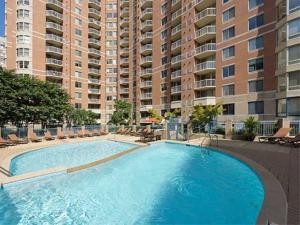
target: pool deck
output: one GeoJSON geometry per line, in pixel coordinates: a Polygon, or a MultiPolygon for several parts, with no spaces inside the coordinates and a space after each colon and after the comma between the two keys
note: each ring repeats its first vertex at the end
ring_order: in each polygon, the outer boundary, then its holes
{"type": "Polygon", "coordinates": [[[148,145],[147,144],[136,142],[140,138],[136,137],[110,134],[105,136],[80,138],[56,140],[50,141],[44,141],[37,143],[32,143],[20,145],[5,147],[0,149],[0,185],[6,185],[11,183],[18,182],[30,179],[53,174],[58,173],[66,173],[75,172],[79,170],[85,169],[114,159],[122,156],[136,150],[140,147],[148,145]],[[64,144],[78,143],[82,142],[95,141],[99,140],[109,140],[128,143],[134,144],[139,146],[139,147],[135,147],[94,162],[72,168],[59,167],[46,169],[41,171],[33,172],[15,176],[11,176],[9,171],[11,159],[21,154],[37,150],[48,147],[64,144]]]}

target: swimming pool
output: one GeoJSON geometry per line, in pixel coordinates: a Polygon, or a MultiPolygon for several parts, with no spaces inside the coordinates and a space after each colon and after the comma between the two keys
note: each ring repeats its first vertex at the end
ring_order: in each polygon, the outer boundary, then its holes
{"type": "Polygon", "coordinates": [[[10,169],[11,174],[16,175],[43,170],[45,169],[57,167],[62,166],[66,168],[74,167],[88,163],[105,158],[120,152],[136,146],[136,145],[121,142],[117,142],[106,140],[100,140],[102,141],[85,142],[70,144],[66,144],[45,148],[20,155],[16,157],[11,160],[10,169]]]}
{"type": "Polygon", "coordinates": [[[86,224],[93,225],[106,224],[203,224],[255,224],[257,218],[261,208],[264,197],[263,187],[258,177],[249,167],[234,158],[215,151],[209,151],[194,147],[176,144],[160,143],[155,144],[99,166],[73,174],[61,175],[44,179],[38,182],[19,184],[15,186],[6,187],[0,193],[0,224],[86,224]]]}

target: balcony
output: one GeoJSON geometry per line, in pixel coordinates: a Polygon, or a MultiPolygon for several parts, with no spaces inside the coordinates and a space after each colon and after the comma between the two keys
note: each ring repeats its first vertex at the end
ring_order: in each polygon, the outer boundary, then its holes
{"type": "Polygon", "coordinates": [[[141,60],[141,66],[148,67],[152,65],[152,56],[145,56],[147,57],[143,57],[141,60]]]}
{"type": "Polygon", "coordinates": [[[171,48],[172,54],[175,54],[181,51],[182,42],[181,39],[178,40],[172,43],[171,48]]]}
{"type": "Polygon", "coordinates": [[[145,78],[148,77],[152,76],[153,70],[149,68],[150,69],[145,69],[141,71],[140,76],[145,78]]]}
{"type": "Polygon", "coordinates": [[[89,46],[93,46],[97,48],[101,47],[100,46],[100,41],[94,38],[89,38],[88,42],[89,46]]]}
{"type": "Polygon", "coordinates": [[[120,94],[129,94],[129,88],[121,88],[120,90],[120,94]]]}
{"type": "Polygon", "coordinates": [[[142,0],[140,1],[141,7],[142,8],[148,8],[152,7],[153,3],[153,0],[142,0]]]}
{"type": "Polygon", "coordinates": [[[121,9],[121,11],[120,15],[122,18],[130,16],[129,15],[129,7],[124,7],[126,8],[121,9]]]}
{"type": "Polygon", "coordinates": [[[196,81],[194,88],[195,89],[201,89],[201,90],[205,89],[209,89],[214,88],[216,87],[215,83],[215,79],[203,79],[205,80],[196,81]]]}
{"type": "Polygon", "coordinates": [[[47,30],[52,32],[61,34],[63,31],[63,29],[61,25],[56,23],[50,22],[46,22],[46,28],[47,30]]]}
{"type": "Polygon", "coordinates": [[[148,92],[146,93],[142,93],[140,97],[141,97],[141,100],[145,100],[152,99],[152,92],[148,92]]]}
{"type": "Polygon", "coordinates": [[[89,52],[88,50],[89,55],[95,56],[96,57],[100,57],[101,55],[101,54],[100,50],[95,49],[93,48],[89,48],[89,52]]]}
{"type": "Polygon", "coordinates": [[[88,103],[93,104],[100,104],[100,99],[96,98],[89,98],[88,101],[88,103]]]}
{"type": "Polygon", "coordinates": [[[89,65],[100,66],[100,60],[96,59],[89,59],[88,62],[89,65]]]}
{"type": "Polygon", "coordinates": [[[46,46],[46,53],[50,54],[48,55],[52,55],[61,56],[62,54],[62,48],[58,48],[53,46],[46,46]]]}
{"type": "Polygon", "coordinates": [[[129,73],[129,69],[127,68],[121,68],[120,70],[120,74],[123,75],[128,75],[129,73]]]}
{"type": "Polygon", "coordinates": [[[100,19],[101,17],[101,12],[98,10],[94,8],[89,8],[89,17],[93,17],[97,19],[100,19]]]}
{"type": "Polygon", "coordinates": [[[153,109],[153,106],[151,105],[145,105],[147,104],[143,105],[145,104],[141,105],[140,110],[141,111],[145,111],[143,112],[148,111],[150,111],[148,110],[153,109]]]}
{"type": "Polygon", "coordinates": [[[144,81],[140,83],[140,87],[141,89],[152,88],[152,81],[144,81]]]}
{"type": "Polygon", "coordinates": [[[100,114],[101,112],[101,110],[99,109],[87,109],[90,111],[96,114],[100,114]]]}
{"type": "Polygon", "coordinates": [[[124,58],[120,60],[120,65],[123,66],[128,66],[129,64],[129,58],[124,58]]]}
{"type": "Polygon", "coordinates": [[[200,63],[196,65],[196,74],[204,74],[214,72],[216,68],[216,62],[214,61],[205,61],[207,62],[200,63]]]}
{"type": "Polygon", "coordinates": [[[212,6],[213,5],[215,5],[216,1],[217,0],[208,0],[210,1],[204,0],[195,0],[194,3],[194,5],[197,11],[201,11],[212,6]]]}
{"type": "Polygon", "coordinates": [[[94,38],[99,39],[100,37],[100,31],[96,29],[92,28],[90,28],[88,29],[89,35],[89,36],[93,36],[94,38]]]}
{"type": "Polygon", "coordinates": [[[171,79],[173,80],[177,79],[181,79],[182,75],[182,71],[181,70],[177,70],[171,73],[171,79]]]}
{"type": "Polygon", "coordinates": [[[122,20],[121,18],[120,25],[122,27],[128,27],[129,25],[129,18],[123,18],[122,20]]]}
{"type": "Polygon", "coordinates": [[[171,4],[171,8],[172,12],[176,11],[181,8],[181,0],[172,0],[171,4]]]}
{"type": "Polygon", "coordinates": [[[153,34],[152,32],[148,32],[144,33],[141,37],[141,43],[144,44],[151,43],[152,42],[153,34]]]}
{"type": "Polygon", "coordinates": [[[129,5],[129,0],[120,0],[120,7],[122,8],[130,6],[129,5]]]}
{"type": "Polygon", "coordinates": [[[99,30],[101,29],[101,22],[97,19],[93,18],[89,18],[89,27],[92,27],[99,30]]]}
{"type": "Polygon", "coordinates": [[[178,25],[171,30],[171,38],[172,40],[177,39],[179,39],[181,37],[181,33],[182,27],[180,23],[179,25],[178,25]]]}
{"type": "Polygon", "coordinates": [[[124,56],[127,57],[129,56],[129,48],[123,48],[120,50],[120,54],[123,58],[124,56]]]}
{"type": "Polygon", "coordinates": [[[54,10],[47,10],[46,13],[47,18],[49,18],[54,21],[61,23],[63,20],[63,14],[58,12],[54,10]]]}
{"type": "Polygon", "coordinates": [[[129,35],[129,28],[127,27],[124,27],[122,30],[121,28],[120,35],[123,39],[123,37],[128,37],[129,35]]]}
{"type": "Polygon", "coordinates": [[[141,50],[141,54],[144,55],[150,55],[152,52],[152,44],[147,44],[143,46],[142,46],[141,50]]]}
{"type": "Polygon", "coordinates": [[[215,105],[216,103],[216,97],[214,96],[206,96],[208,97],[203,97],[195,98],[194,102],[194,106],[198,105],[200,104],[205,106],[208,105],[215,105]]]}
{"type": "Polygon", "coordinates": [[[144,20],[148,20],[152,18],[153,10],[152,8],[146,8],[146,9],[142,11],[141,15],[141,19],[144,20]]]}
{"type": "Polygon", "coordinates": [[[129,79],[127,78],[121,78],[119,81],[121,85],[128,85],[129,83],[129,79]]]}
{"type": "Polygon", "coordinates": [[[200,27],[202,27],[215,21],[216,19],[216,8],[208,8],[198,13],[197,14],[195,20],[195,24],[200,27]]]}
{"type": "Polygon", "coordinates": [[[100,85],[101,81],[99,79],[95,79],[89,78],[88,81],[89,84],[100,85]]]}
{"type": "Polygon", "coordinates": [[[171,23],[173,26],[179,24],[181,21],[182,9],[177,10],[176,12],[172,13],[172,18],[171,23]]]}
{"type": "Polygon", "coordinates": [[[63,65],[63,64],[62,60],[60,60],[52,58],[46,58],[46,65],[49,66],[62,67],[63,65]]]}
{"type": "Polygon", "coordinates": [[[196,48],[195,50],[195,54],[194,56],[199,59],[204,58],[206,58],[215,54],[216,52],[216,43],[209,43],[202,45],[196,48]]]}
{"type": "Polygon", "coordinates": [[[179,67],[181,66],[181,62],[183,58],[182,55],[178,55],[174,57],[172,57],[171,62],[171,66],[172,68],[179,67]]]}
{"type": "Polygon", "coordinates": [[[89,88],[88,91],[89,94],[98,94],[96,95],[100,94],[100,89],[93,88],[89,88]]]}
{"type": "Polygon", "coordinates": [[[62,12],[63,10],[63,3],[61,1],[55,0],[47,0],[46,4],[47,4],[48,7],[55,10],[56,11],[62,12]]]}
{"type": "Polygon", "coordinates": [[[182,104],[181,100],[176,100],[178,101],[171,101],[171,109],[174,109],[181,108],[181,104],[182,104]]]}
{"type": "Polygon", "coordinates": [[[177,86],[173,86],[171,89],[171,94],[180,94],[182,90],[182,89],[181,85],[177,86]]]}
{"type": "Polygon", "coordinates": [[[53,70],[47,70],[46,72],[46,76],[51,77],[62,78],[60,79],[64,78],[61,76],[63,75],[62,72],[57,71],[53,70]]]}
{"type": "Polygon", "coordinates": [[[99,0],[88,0],[89,6],[89,7],[93,7],[100,8],[101,6],[101,1],[99,0]]]}
{"type": "Polygon", "coordinates": [[[93,68],[89,68],[88,73],[90,74],[88,75],[93,75],[100,76],[100,70],[98,69],[93,68]]]}
{"type": "Polygon", "coordinates": [[[129,38],[124,38],[120,40],[120,46],[123,47],[128,47],[129,45],[129,38]]]}
{"type": "Polygon", "coordinates": [[[207,42],[207,41],[215,38],[216,34],[216,26],[214,25],[208,25],[210,26],[206,26],[196,31],[195,36],[195,40],[200,43],[203,42],[207,42]]]}
{"type": "Polygon", "coordinates": [[[148,20],[144,21],[141,25],[141,28],[142,32],[148,32],[152,30],[152,24],[153,26],[152,20],[148,20]]]}

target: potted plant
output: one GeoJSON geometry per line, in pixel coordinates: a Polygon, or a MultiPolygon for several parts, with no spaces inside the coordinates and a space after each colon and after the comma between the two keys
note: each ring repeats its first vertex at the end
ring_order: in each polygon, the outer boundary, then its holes
{"type": "Polygon", "coordinates": [[[243,135],[245,139],[245,140],[249,141],[253,141],[255,138],[257,133],[256,132],[257,127],[258,129],[259,123],[254,117],[250,117],[244,121],[244,126],[245,126],[243,135]]]}

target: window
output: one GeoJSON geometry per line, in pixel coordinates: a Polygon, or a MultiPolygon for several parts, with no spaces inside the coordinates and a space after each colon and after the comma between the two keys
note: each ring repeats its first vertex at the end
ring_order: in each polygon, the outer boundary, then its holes
{"type": "Polygon", "coordinates": [[[223,22],[225,22],[235,17],[235,7],[233,7],[229,9],[224,12],[223,13],[223,22]]]}
{"type": "Polygon", "coordinates": [[[168,57],[166,56],[162,58],[161,59],[161,65],[164,65],[168,63],[168,57]]]}
{"type": "Polygon", "coordinates": [[[30,36],[26,35],[18,35],[17,38],[17,43],[20,44],[29,44],[30,42],[30,36]]]}
{"type": "Polygon", "coordinates": [[[288,98],[287,103],[287,108],[288,116],[300,116],[300,97],[295,97],[293,98],[288,98]]]}
{"type": "Polygon", "coordinates": [[[231,85],[227,85],[223,86],[223,96],[227,96],[234,95],[235,91],[234,92],[235,87],[234,84],[229,84],[231,85]]]}
{"type": "Polygon", "coordinates": [[[249,10],[251,10],[255,8],[264,4],[264,0],[248,0],[248,6],[249,10]]]}
{"type": "Polygon", "coordinates": [[[287,108],[287,103],[286,99],[278,99],[276,103],[277,103],[276,106],[277,110],[276,108],[276,112],[277,116],[281,117],[285,117],[287,114],[286,110],[287,108]]]}
{"type": "Polygon", "coordinates": [[[233,46],[223,49],[223,59],[226,59],[231,58],[235,56],[235,46],[233,46]]]}
{"type": "Polygon", "coordinates": [[[249,86],[249,93],[258,92],[263,91],[264,87],[264,85],[263,80],[253,80],[248,82],[249,86]]]}
{"type": "Polygon", "coordinates": [[[82,31],[81,30],[76,28],[75,30],[75,34],[79,36],[82,36],[82,31]]]}
{"type": "Polygon", "coordinates": [[[162,85],[161,83],[161,91],[164,92],[162,91],[167,91],[167,83],[163,83],[162,85]]]}
{"type": "Polygon", "coordinates": [[[29,10],[22,9],[18,9],[20,10],[17,10],[17,18],[22,18],[20,17],[26,18],[24,17],[29,17],[29,10]]]}
{"type": "Polygon", "coordinates": [[[223,4],[224,4],[230,1],[231,0],[223,0],[223,4]]]}
{"type": "Polygon", "coordinates": [[[77,39],[75,41],[75,45],[80,47],[81,45],[82,47],[82,41],[77,39]]]}
{"type": "Polygon", "coordinates": [[[75,55],[79,57],[83,56],[82,55],[82,52],[79,50],[75,50],[75,55]]]}
{"type": "Polygon", "coordinates": [[[18,22],[17,25],[17,31],[29,31],[29,23],[23,22],[18,22]]]}
{"type": "Polygon", "coordinates": [[[167,50],[167,46],[168,48],[167,43],[163,43],[165,44],[161,45],[161,52],[166,52],[167,50]]]}
{"type": "Polygon", "coordinates": [[[250,72],[254,72],[259,70],[263,70],[264,68],[264,59],[262,58],[255,58],[257,59],[252,59],[248,61],[248,71],[250,72]]]}
{"type": "Polygon", "coordinates": [[[81,109],[82,108],[82,104],[80,103],[75,103],[75,108],[77,109],[81,109]]]}
{"type": "Polygon", "coordinates": [[[81,61],[77,61],[79,60],[75,61],[75,66],[78,67],[82,67],[82,65],[81,61]]]}
{"type": "Polygon", "coordinates": [[[76,80],[75,85],[75,87],[78,88],[82,88],[82,83],[81,82],[77,82],[76,80]]]}
{"type": "Polygon", "coordinates": [[[248,24],[249,30],[252,30],[257,28],[263,25],[264,25],[264,14],[262,14],[251,18],[248,20],[248,24]]]}
{"type": "Polygon", "coordinates": [[[29,67],[29,61],[17,61],[17,68],[20,69],[28,69],[29,67]]]}
{"type": "Polygon", "coordinates": [[[161,25],[164,26],[168,23],[168,19],[169,18],[165,17],[161,20],[161,25]]]}
{"type": "Polygon", "coordinates": [[[168,33],[167,30],[165,30],[161,32],[161,39],[163,39],[163,40],[167,38],[168,33]]]}
{"type": "Polygon", "coordinates": [[[18,0],[17,3],[17,5],[30,5],[29,0],[18,0]]]}
{"type": "Polygon", "coordinates": [[[82,1],[84,0],[75,0],[76,4],[82,4],[82,1]]]}
{"type": "Polygon", "coordinates": [[[167,70],[163,70],[162,72],[161,70],[161,76],[162,80],[163,78],[167,78],[168,74],[168,71],[167,70]]]}
{"type": "Polygon", "coordinates": [[[24,57],[29,56],[29,48],[18,48],[17,51],[17,56],[20,57],[24,57]]]}
{"type": "Polygon", "coordinates": [[[235,113],[235,104],[231,103],[233,104],[223,104],[223,115],[234,115],[235,113]]]}
{"type": "Polygon", "coordinates": [[[75,71],[75,77],[79,77],[78,78],[82,77],[82,72],[78,71],[75,71]]]}
{"type": "Polygon", "coordinates": [[[82,20],[78,18],[75,18],[75,24],[78,25],[82,25],[82,20]]]}
{"type": "Polygon", "coordinates": [[[75,9],[75,13],[81,15],[82,11],[80,8],[76,7],[75,9]]]}
{"type": "Polygon", "coordinates": [[[249,40],[248,43],[248,47],[249,51],[253,51],[255,50],[262,49],[264,46],[264,37],[262,36],[255,38],[249,40]]]}
{"type": "Polygon", "coordinates": [[[289,39],[299,38],[300,36],[300,18],[296,18],[298,19],[295,19],[291,21],[289,21],[288,26],[288,35],[289,39]]]}
{"type": "Polygon", "coordinates": [[[298,0],[289,0],[289,13],[292,13],[297,11],[300,10],[300,1],[298,0]]]}
{"type": "Polygon", "coordinates": [[[231,27],[223,31],[223,40],[227,40],[235,36],[235,27],[231,27]]]}
{"type": "Polygon", "coordinates": [[[166,3],[162,5],[161,8],[161,13],[164,14],[167,12],[168,8],[168,3],[166,3]]]}
{"type": "Polygon", "coordinates": [[[228,65],[230,66],[223,67],[223,78],[225,78],[229,77],[234,76],[235,72],[235,65],[228,65]]]}
{"type": "Polygon", "coordinates": [[[289,65],[296,64],[300,63],[300,44],[296,45],[295,45],[288,48],[288,63],[289,65]]]}
{"type": "Polygon", "coordinates": [[[289,81],[288,82],[289,90],[299,90],[300,88],[300,70],[296,71],[288,73],[288,77],[289,81]]]}
{"type": "Polygon", "coordinates": [[[75,98],[77,99],[81,99],[82,97],[82,93],[78,92],[75,93],[75,98]]]}
{"type": "Polygon", "coordinates": [[[262,101],[256,101],[254,102],[249,102],[248,105],[248,114],[264,114],[264,102],[262,101]]]}

